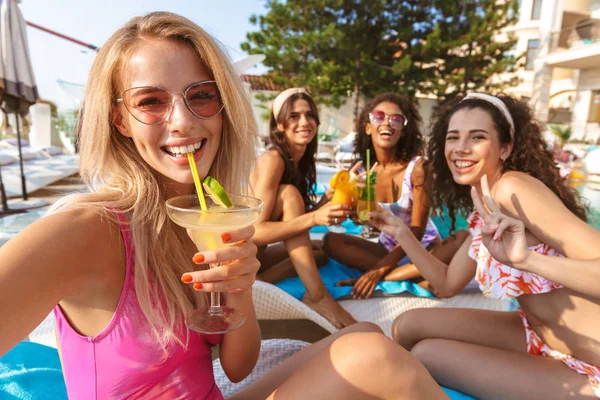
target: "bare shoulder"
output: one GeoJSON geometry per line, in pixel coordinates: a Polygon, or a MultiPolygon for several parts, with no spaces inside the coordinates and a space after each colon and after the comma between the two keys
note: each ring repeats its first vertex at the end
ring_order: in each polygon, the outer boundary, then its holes
{"type": "Polygon", "coordinates": [[[259,168],[266,168],[264,167],[273,168],[284,168],[284,161],[280,153],[276,150],[270,149],[261,154],[257,160],[257,164],[259,168]]]}
{"type": "Polygon", "coordinates": [[[51,269],[59,269],[73,276],[79,276],[84,279],[80,274],[86,275],[95,271],[101,261],[106,259],[122,249],[122,243],[119,227],[107,214],[99,210],[86,208],[76,208],[55,213],[40,219],[28,227],[5,245],[7,251],[14,249],[21,249],[17,254],[25,256],[22,249],[29,249],[36,254],[27,256],[29,260],[26,264],[32,263],[39,258],[39,262],[43,262],[51,269]]]}
{"type": "Polygon", "coordinates": [[[537,196],[556,196],[545,184],[536,178],[519,171],[510,171],[503,174],[501,178],[495,183],[492,190],[492,194],[497,203],[502,206],[508,207],[508,205],[514,202],[515,198],[519,198],[537,196]]]}
{"type": "Polygon", "coordinates": [[[273,149],[264,152],[257,160],[257,166],[251,177],[251,183],[255,190],[259,187],[264,186],[269,187],[273,187],[279,184],[283,176],[285,168],[284,161],[280,153],[273,149]]]}

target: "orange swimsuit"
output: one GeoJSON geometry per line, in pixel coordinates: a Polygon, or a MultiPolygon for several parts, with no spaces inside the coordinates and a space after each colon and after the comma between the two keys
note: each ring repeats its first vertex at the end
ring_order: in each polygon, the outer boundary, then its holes
{"type": "MultiPolygon", "coordinates": [[[[468,218],[469,230],[472,236],[472,242],[468,252],[469,257],[477,262],[476,280],[485,296],[498,299],[513,298],[526,294],[540,294],[563,288],[563,286],[536,274],[512,268],[495,260],[482,242],[481,229],[485,222],[475,210],[468,218]]],[[[556,351],[547,346],[531,327],[524,313],[519,310],[525,328],[527,341],[527,350],[529,354],[540,355],[550,358],[559,360],[566,364],[569,368],[581,374],[587,375],[597,397],[600,398],[600,368],[576,359],[573,356],[556,351]]],[[[544,243],[529,247],[529,249],[543,255],[562,257],[564,256],[544,243]]]]}

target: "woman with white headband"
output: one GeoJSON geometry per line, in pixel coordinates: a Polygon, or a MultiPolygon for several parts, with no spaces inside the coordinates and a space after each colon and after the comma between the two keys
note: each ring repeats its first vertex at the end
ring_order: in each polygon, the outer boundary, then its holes
{"type": "Polygon", "coordinates": [[[470,235],[448,265],[435,258],[421,246],[408,227],[391,214],[372,213],[372,224],[397,238],[412,261],[441,297],[455,296],[475,277],[484,295],[499,299],[516,298],[521,309],[513,312],[466,309],[423,309],[408,311],[397,318],[392,328],[395,340],[415,355],[423,363],[438,382],[481,399],[543,399],[600,397],[600,249],[600,232],[586,223],[586,213],[576,192],[564,184],[542,137],[542,125],[536,121],[527,105],[512,98],[474,93],[443,106],[435,117],[428,152],[433,178],[432,206],[437,210],[446,205],[454,225],[456,211],[472,212],[468,219],[470,235]]]}
{"type": "Polygon", "coordinates": [[[251,184],[256,196],[264,201],[262,216],[255,225],[256,231],[253,240],[259,248],[258,257],[261,262],[260,279],[273,283],[292,276],[299,276],[306,289],[303,301],[325,317],[339,329],[357,321],[334,300],[326,289],[317,270],[328,261],[318,243],[311,243],[308,230],[316,225],[331,225],[346,218],[352,207],[328,204],[332,194],[328,192],[317,204],[315,200],[316,167],[315,158],[319,121],[317,107],[313,99],[304,88],[290,88],[280,93],[274,100],[270,120],[271,147],[259,157],[256,168],[251,175],[251,184]]]}

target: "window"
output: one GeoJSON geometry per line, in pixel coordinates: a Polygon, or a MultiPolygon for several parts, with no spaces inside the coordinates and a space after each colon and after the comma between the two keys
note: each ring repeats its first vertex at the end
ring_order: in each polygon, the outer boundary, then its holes
{"type": "Polygon", "coordinates": [[[541,15],[542,0],[533,0],[532,11],[531,16],[531,20],[539,20],[541,15]]]}
{"type": "Polygon", "coordinates": [[[588,122],[593,122],[600,123],[600,90],[593,90],[592,93],[590,109],[589,115],[588,122]]]}
{"type": "Polygon", "coordinates": [[[539,51],[540,40],[538,39],[530,39],[528,41],[526,57],[526,61],[525,70],[533,70],[534,68],[534,63],[539,51]]]}

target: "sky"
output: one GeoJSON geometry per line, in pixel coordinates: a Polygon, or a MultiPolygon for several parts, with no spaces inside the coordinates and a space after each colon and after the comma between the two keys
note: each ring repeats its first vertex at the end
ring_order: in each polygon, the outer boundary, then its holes
{"type": "MultiPolygon", "coordinates": [[[[266,14],[265,0],[73,0],[22,0],[19,6],[25,20],[89,44],[101,47],[111,34],[133,17],[153,11],[168,11],[180,14],[194,21],[222,43],[234,61],[248,56],[240,49],[240,44],[246,40],[246,32],[257,30],[256,26],[250,24],[249,19],[252,14],[262,15],[266,14]]],[[[40,97],[54,102],[61,107],[74,107],[56,83],[58,79],[84,85],[96,52],[74,43],[28,26],[27,31],[30,54],[40,97]]],[[[246,72],[259,74],[265,71],[264,67],[258,66],[246,72]]]]}

